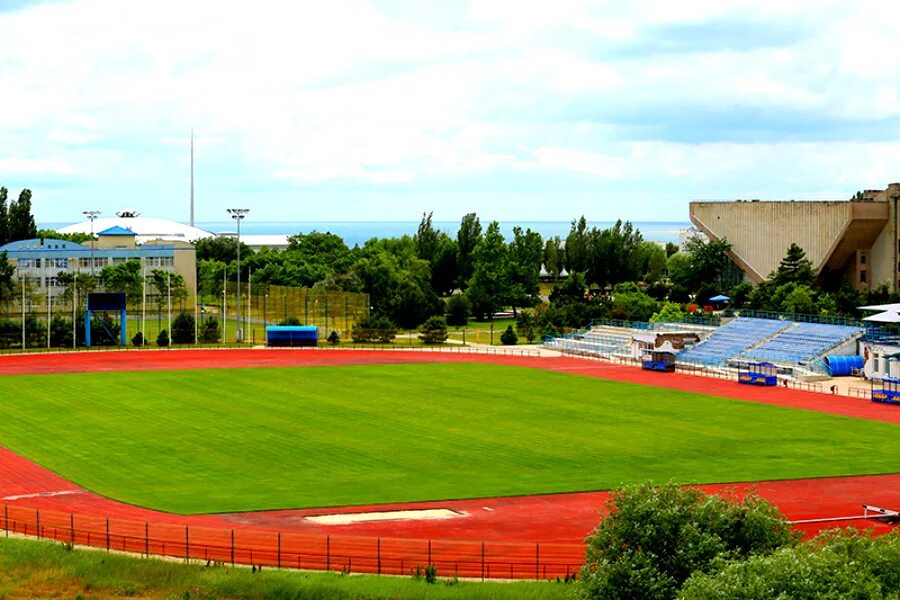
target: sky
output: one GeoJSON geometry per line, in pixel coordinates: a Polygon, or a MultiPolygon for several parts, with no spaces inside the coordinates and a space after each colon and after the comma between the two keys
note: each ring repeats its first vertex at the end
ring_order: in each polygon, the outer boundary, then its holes
{"type": "Polygon", "coordinates": [[[196,221],[226,221],[228,207],[250,207],[249,219],[261,221],[417,221],[425,211],[448,222],[474,211],[485,221],[567,221],[584,214],[589,220],[687,221],[690,199],[846,199],[859,189],[876,189],[900,178],[900,37],[896,33],[900,4],[887,2],[717,1],[704,2],[533,0],[269,2],[72,0],[58,1],[0,0],[0,184],[16,195],[24,186],[33,189],[33,212],[39,222],[80,222],[82,210],[99,209],[106,215],[130,206],[149,216],[189,220],[191,130],[195,137],[196,221]]]}

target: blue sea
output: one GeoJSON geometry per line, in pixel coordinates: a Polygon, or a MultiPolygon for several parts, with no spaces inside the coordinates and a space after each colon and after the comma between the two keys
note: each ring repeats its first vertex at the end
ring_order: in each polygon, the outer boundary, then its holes
{"type": "MultiPolygon", "coordinates": [[[[241,234],[257,234],[286,235],[316,231],[333,233],[342,237],[348,246],[361,245],[366,241],[374,237],[389,238],[415,234],[420,221],[372,222],[330,221],[312,222],[254,222],[246,219],[241,226],[241,234]]],[[[500,222],[501,230],[508,241],[513,237],[513,227],[518,226],[538,232],[545,239],[556,236],[564,239],[570,231],[571,225],[570,221],[543,221],[513,222],[500,222]]],[[[689,222],[634,222],[633,226],[640,230],[646,241],[678,243],[679,232],[691,226],[689,222]]],[[[234,221],[230,222],[197,222],[196,227],[216,233],[225,232],[234,232],[234,221]]],[[[445,232],[455,238],[460,225],[459,221],[433,221],[432,226],[436,229],[445,232]]],[[[589,222],[588,227],[607,228],[613,226],[613,222],[599,221],[589,222]]],[[[486,227],[487,223],[482,222],[482,228],[486,227]]]]}

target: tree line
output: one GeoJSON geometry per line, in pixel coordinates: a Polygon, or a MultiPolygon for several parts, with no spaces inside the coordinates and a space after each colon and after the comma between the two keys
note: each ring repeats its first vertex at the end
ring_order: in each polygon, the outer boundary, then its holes
{"type": "MultiPolygon", "coordinates": [[[[818,277],[802,249],[792,244],[778,268],[760,285],[750,284],[729,257],[731,247],[727,240],[711,241],[692,237],[683,249],[671,243],[663,245],[645,240],[638,228],[623,220],[607,228],[589,227],[584,215],[572,221],[567,236],[544,239],[534,230],[515,227],[509,240],[504,237],[496,220],[483,226],[476,212],[463,216],[454,235],[434,228],[431,213],[425,213],[414,234],[393,238],[374,238],[350,248],[338,234],[317,231],[289,236],[288,248],[253,250],[241,243],[241,280],[255,283],[369,294],[373,318],[383,325],[412,330],[434,317],[446,316],[449,326],[464,326],[470,318],[485,320],[504,310],[516,316],[519,334],[530,339],[584,326],[594,319],[617,319],[633,321],[682,320],[694,304],[701,309],[718,293],[730,296],[730,307],[821,315],[857,316],[856,306],[900,300],[886,285],[863,291],[833,272],[818,277]]],[[[198,287],[202,299],[219,298],[224,280],[233,282],[237,275],[237,239],[209,238],[196,241],[198,287]]],[[[10,204],[6,188],[0,188],[0,242],[37,237],[60,237],[83,243],[90,235],[65,236],[36,228],[31,211],[32,192],[26,189],[10,204]]],[[[61,271],[58,277],[69,295],[73,289],[81,296],[101,285],[110,290],[139,294],[143,275],[130,263],[105,267],[97,277],[61,271]]],[[[179,303],[187,296],[182,278],[174,274],[163,282],[161,271],[149,275],[150,290],[163,297],[170,291],[179,303]]],[[[7,260],[0,260],[0,300],[13,294],[14,273],[7,260]]]]}

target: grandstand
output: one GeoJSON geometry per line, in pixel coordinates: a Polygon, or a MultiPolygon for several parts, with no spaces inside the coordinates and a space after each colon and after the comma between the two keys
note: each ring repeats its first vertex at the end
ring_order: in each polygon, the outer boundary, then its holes
{"type": "Polygon", "coordinates": [[[851,343],[863,333],[862,327],[750,317],[738,317],[717,328],[677,323],[627,323],[625,327],[605,325],[594,326],[589,330],[551,341],[547,345],[565,352],[603,357],[632,356],[631,347],[635,335],[654,331],[658,332],[691,330],[701,336],[701,341],[679,353],[677,359],[679,364],[726,367],[740,361],[767,361],[783,367],[798,369],[802,372],[822,372],[826,371],[823,356],[851,343]]]}
{"type": "Polygon", "coordinates": [[[775,363],[802,364],[815,359],[836,347],[861,335],[864,331],[858,327],[811,323],[796,323],[743,354],[741,358],[767,361],[775,363]]]}
{"type": "Polygon", "coordinates": [[[752,318],[737,318],[714,330],[709,337],[693,347],[679,354],[678,361],[682,362],[697,363],[709,366],[721,366],[790,326],[791,322],[752,318]]]}

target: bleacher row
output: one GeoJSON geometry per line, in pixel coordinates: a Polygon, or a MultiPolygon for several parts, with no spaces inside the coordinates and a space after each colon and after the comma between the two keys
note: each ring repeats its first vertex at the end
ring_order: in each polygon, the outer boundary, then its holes
{"type": "Polygon", "coordinates": [[[549,345],[565,352],[574,352],[608,356],[627,351],[631,343],[631,335],[587,332],[579,339],[557,338],[549,345]]]}
{"type": "Polygon", "coordinates": [[[807,323],[740,317],[718,328],[706,339],[677,356],[680,361],[716,366],[723,365],[731,360],[742,360],[765,361],[783,364],[801,364],[814,359],[852,337],[862,332],[861,328],[839,325],[807,323]]]}

